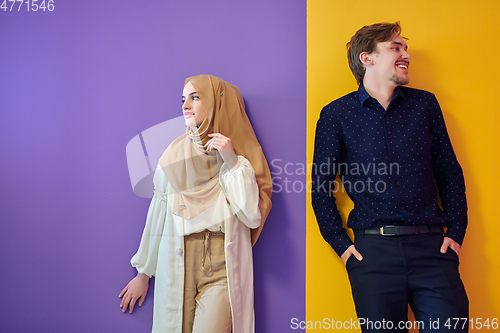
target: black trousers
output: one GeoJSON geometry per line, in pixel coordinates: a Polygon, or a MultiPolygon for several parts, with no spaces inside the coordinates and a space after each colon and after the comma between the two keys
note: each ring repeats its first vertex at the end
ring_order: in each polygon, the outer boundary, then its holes
{"type": "Polygon", "coordinates": [[[346,263],[359,323],[363,332],[407,332],[409,328],[418,328],[420,332],[468,332],[468,299],[458,271],[459,261],[457,255],[450,247],[445,255],[439,252],[444,238],[441,234],[418,234],[420,235],[402,236],[361,235],[355,238],[356,249],[363,255],[363,260],[359,261],[352,255],[346,263]],[[416,321],[408,322],[408,303],[415,316],[416,321]]]}

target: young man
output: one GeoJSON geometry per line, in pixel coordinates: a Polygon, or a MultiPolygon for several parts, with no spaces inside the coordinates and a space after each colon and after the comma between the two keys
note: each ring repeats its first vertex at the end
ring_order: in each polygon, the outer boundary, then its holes
{"type": "Polygon", "coordinates": [[[346,264],[359,322],[364,332],[384,332],[407,331],[407,307],[411,306],[421,332],[466,332],[468,324],[462,325],[468,316],[468,299],[458,271],[458,256],[467,225],[467,209],[463,173],[454,153],[439,105],[433,94],[425,91],[404,87],[409,81],[408,74],[411,58],[399,24],[381,23],[363,27],[353,36],[348,44],[349,65],[359,85],[358,90],[336,100],[324,107],[317,125],[312,176],[312,203],[322,235],[346,264]],[[337,174],[355,205],[348,218],[348,227],[352,228],[355,236],[354,244],[346,233],[332,193],[338,190],[335,179],[337,174]],[[463,318],[458,326],[454,318],[463,318]]]}

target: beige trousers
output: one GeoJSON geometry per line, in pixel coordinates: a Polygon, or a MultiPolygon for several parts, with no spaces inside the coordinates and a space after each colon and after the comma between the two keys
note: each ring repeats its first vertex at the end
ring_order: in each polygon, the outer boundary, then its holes
{"type": "Polygon", "coordinates": [[[230,333],[232,320],[229,298],[224,247],[224,233],[205,230],[199,233],[192,234],[184,237],[185,247],[185,278],[183,312],[183,333],[230,333]]]}

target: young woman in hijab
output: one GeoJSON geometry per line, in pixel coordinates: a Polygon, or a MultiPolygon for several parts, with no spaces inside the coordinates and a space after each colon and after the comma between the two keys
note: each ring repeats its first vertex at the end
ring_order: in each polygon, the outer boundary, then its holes
{"type": "Polygon", "coordinates": [[[271,207],[272,182],[268,165],[245,111],[243,99],[238,88],[214,76],[201,75],[186,79],[183,94],[183,112],[187,127],[186,133],[174,141],[166,150],[160,159],[154,177],[154,196],[149,208],[146,223],[138,251],[130,261],[139,272],[120,293],[122,311],[132,311],[136,302],[140,305],[144,302],[150,277],[155,276],[153,332],[215,332],[254,333],[252,246],[256,241],[271,207]]]}

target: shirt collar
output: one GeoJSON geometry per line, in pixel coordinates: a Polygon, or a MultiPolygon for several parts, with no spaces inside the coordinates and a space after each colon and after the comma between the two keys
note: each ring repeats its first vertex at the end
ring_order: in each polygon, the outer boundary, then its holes
{"type": "MultiPolygon", "coordinates": [[[[364,87],[363,83],[362,82],[359,86],[358,91],[358,97],[361,104],[364,105],[364,104],[368,99],[372,99],[372,98],[368,93],[364,87]]],[[[395,100],[398,96],[403,99],[405,99],[405,95],[403,90],[402,90],[400,86],[397,86],[394,91],[393,95],[392,100],[395,100]]]]}

